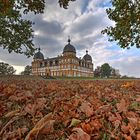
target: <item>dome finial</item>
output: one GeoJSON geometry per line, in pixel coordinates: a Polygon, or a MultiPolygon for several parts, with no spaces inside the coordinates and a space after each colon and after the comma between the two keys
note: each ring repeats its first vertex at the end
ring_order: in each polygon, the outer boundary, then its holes
{"type": "Polygon", "coordinates": [[[86,50],[86,54],[88,54],[88,50],[86,50]]]}
{"type": "Polygon", "coordinates": [[[71,41],[70,39],[70,36],[68,36],[68,41],[69,45],[71,41]]]}
{"type": "Polygon", "coordinates": [[[40,46],[39,44],[38,51],[40,52],[41,49],[40,46]]]}

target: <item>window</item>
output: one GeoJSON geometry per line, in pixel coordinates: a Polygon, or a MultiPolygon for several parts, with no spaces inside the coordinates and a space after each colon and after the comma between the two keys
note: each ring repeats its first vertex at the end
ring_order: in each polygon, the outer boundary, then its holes
{"type": "Polygon", "coordinates": [[[74,78],[76,76],[76,72],[74,70],[74,78]]]}
{"type": "Polygon", "coordinates": [[[56,76],[56,72],[54,70],[54,76],[56,76]]]}
{"type": "Polygon", "coordinates": [[[50,66],[54,65],[53,64],[52,60],[51,62],[50,60],[50,66]]]}
{"type": "Polygon", "coordinates": [[[58,60],[56,60],[55,63],[56,66],[58,66],[58,60]]]}

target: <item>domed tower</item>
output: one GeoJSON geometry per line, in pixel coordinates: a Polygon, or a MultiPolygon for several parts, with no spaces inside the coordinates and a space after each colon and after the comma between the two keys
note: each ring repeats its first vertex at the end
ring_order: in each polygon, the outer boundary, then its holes
{"type": "Polygon", "coordinates": [[[91,62],[92,64],[92,57],[89,55],[87,49],[86,51],[86,55],[84,55],[83,60],[85,60],[87,62],[91,62]]]}
{"type": "Polygon", "coordinates": [[[68,42],[68,44],[64,47],[63,51],[63,55],[66,56],[76,56],[76,50],[74,46],[70,44],[72,43],[70,43],[71,41],[69,37],[68,42]]]}
{"type": "Polygon", "coordinates": [[[44,55],[40,52],[40,48],[39,47],[37,54],[36,52],[33,59],[36,60],[44,60],[44,55]]]}
{"type": "Polygon", "coordinates": [[[85,62],[85,66],[91,70],[92,71],[93,71],[93,67],[92,58],[88,53],[87,49],[86,52],[86,54],[84,56],[82,60],[85,62]]]}
{"type": "Polygon", "coordinates": [[[33,58],[32,67],[32,74],[35,75],[39,75],[39,69],[42,65],[44,60],[44,55],[40,52],[40,48],[39,47],[37,54],[36,52],[33,58]]]}

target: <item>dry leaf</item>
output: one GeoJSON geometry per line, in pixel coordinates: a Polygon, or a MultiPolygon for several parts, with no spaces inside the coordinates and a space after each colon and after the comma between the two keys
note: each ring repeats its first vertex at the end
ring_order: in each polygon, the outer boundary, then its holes
{"type": "Polygon", "coordinates": [[[89,117],[92,115],[93,115],[93,108],[89,102],[83,102],[80,107],[80,110],[84,113],[89,117]]]}
{"type": "Polygon", "coordinates": [[[36,106],[33,104],[30,103],[26,105],[24,109],[26,112],[34,116],[36,112],[36,106]]]}
{"type": "Polygon", "coordinates": [[[140,140],[140,133],[138,134],[137,135],[137,140],[140,140]]]}
{"type": "Polygon", "coordinates": [[[18,109],[7,113],[5,116],[6,117],[12,117],[19,113],[20,111],[20,109],[18,109]]]}
{"type": "Polygon", "coordinates": [[[129,121],[132,128],[133,128],[137,127],[138,123],[138,119],[137,118],[133,118],[127,117],[129,121]]]}
{"type": "Polygon", "coordinates": [[[90,135],[89,135],[86,133],[80,128],[75,128],[72,130],[73,132],[69,137],[67,140],[90,140],[91,139],[90,135]]]}
{"type": "Polygon", "coordinates": [[[130,127],[125,125],[121,125],[121,129],[124,134],[130,133],[129,132],[130,127]]]}
{"type": "Polygon", "coordinates": [[[50,113],[48,114],[41,119],[35,126],[28,134],[25,139],[26,140],[30,140],[32,136],[33,137],[37,135],[35,134],[39,134],[39,131],[44,129],[45,132],[45,126],[48,130],[49,128],[52,129],[52,126],[54,122],[54,120],[51,120],[53,116],[52,117],[52,113],[50,113]]]}
{"type": "Polygon", "coordinates": [[[91,134],[91,133],[94,128],[91,128],[90,124],[88,123],[83,123],[81,124],[82,128],[86,133],[91,134]]]}
{"type": "Polygon", "coordinates": [[[127,109],[126,101],[123,99],[121,99],[120,103],[118,103],[116,104],[117,108],[117,109],[119,112],[119,113],[123,112],[126,113],[127,109]]]}
{"type": "Polygon", "coordinates": [[[92,128],[99,131],[102,127],[102,126],[99,120],[97,119],[93,120],[91,120],[90,125],[91,125],[91,129],[92,128]]]}

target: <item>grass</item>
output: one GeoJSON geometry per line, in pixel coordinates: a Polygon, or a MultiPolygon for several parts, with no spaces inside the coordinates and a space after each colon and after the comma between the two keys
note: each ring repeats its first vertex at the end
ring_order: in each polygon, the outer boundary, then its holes
{"type": "Polygon", "coordinates": [[[54,77],[57,79],[45,79],[40,76],[28,75],[2,75],[4,76],[0,76],[0,80],[16,79],[23,80],[23,79],[26,80],[24,79],[30,80],[28,79],[37,80],[139,80],[140,78],[129,78],[131,79],[127,78],[126,79],[120,78],[103,78],[89,77],[54,77]]]}

